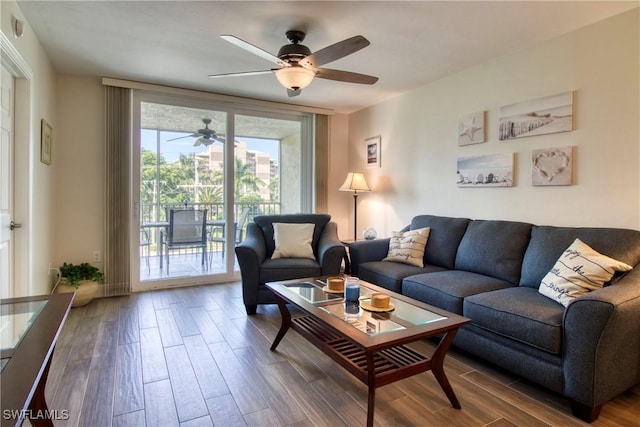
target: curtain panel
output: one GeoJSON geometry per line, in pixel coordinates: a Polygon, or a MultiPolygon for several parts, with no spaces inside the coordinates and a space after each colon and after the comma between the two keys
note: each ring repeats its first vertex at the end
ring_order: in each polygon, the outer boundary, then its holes
{"type": "Polygon", "coordinates": [[[328,136],[329,130],[329,116],[321,114],[315,114],[315,163],[314,167],[315,171],[315,212],[320,213],[328,213],[328,187],[329,155],[329,140],[328,136]]]}
{"type": "Polygon", "coordinates": [[[104,271],[105,277],[104,296],[111,296],[131,293],[130,268],[130,228],[131,148],[131,125],[132,93],[131,89],[111,86],[105,86],[105,212],[105,230],[104,271]]]}

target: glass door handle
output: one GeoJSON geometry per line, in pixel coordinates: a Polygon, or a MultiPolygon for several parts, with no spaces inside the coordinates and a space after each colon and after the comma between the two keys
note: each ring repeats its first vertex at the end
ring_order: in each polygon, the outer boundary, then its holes
{"type": "Polygon", "coordinates": [[[16,223],[13,221],[11,221],[10,224],[10,230],[13,230],[17,228],[22,228],[22,224],[18,223],[16,223]]]}

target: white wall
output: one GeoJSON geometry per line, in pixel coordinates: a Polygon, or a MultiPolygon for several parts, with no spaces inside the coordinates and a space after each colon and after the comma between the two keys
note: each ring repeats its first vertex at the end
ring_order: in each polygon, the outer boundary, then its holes
{"type": "Polygon", "coordinates": [[[511,53],[445,78],[386,102],[350,115],[348,124],[350,169],[363,171],[374,191],[359,198],[358,221],[359,235],[364,227],[369,225],[385,236],[407,224],[415,214],[429,214],[487,219],[506,219],[553,225],[640,228],[639,35],[639,8],[521,51],[511,53]],[[574,90],[574,131],[502,141],[498,140],[498,119],[500,106],[574,90]],[[458,156],[516,152],[515,186],[511,188],[457,188],[456,183],[456,161],[458,156]],[[575,146],[574,185],[563,187],[534,187],[531,183],[531,150],[566,145],[575,146]],[[464,147],[457,146],[457,122],[460,115],[487,110],[488,142],[464,147]],[[382,136],[382,166],[378,169],[364,169],[364,139],[376,135],[382,136]]]}
{"type": "Polygon", "coordinates": [[[327,195],[327,206],[328,212],[332,217],[332,221],[336,222],[338,226],[338,234],[341,239],[353,239],[353,232],[349,233],[350,227],[353,231],[353,221],[350,209],[353,205],[352,193],[337,191],[343,183],[349,171],[349,163],[348,152],[349,154],[348,115],[337,114],[329,117],[329,161],[327,183],[328,194],[327,195]]]}
{"type": "MultiPolygon", "coordinates": [[[[52,262],[54,249],[53,232],[55,225],[55,219],[52,208],[55,197],[55,189],[52,178],[58,165],[56,133],[57,129],[55,101],[55,75],[46,53],[26,22],[20,10],[14,1],[1,0],[0,5],[0,28],[11,44],[33,73],[33,78],[28,81],[17,82],[17,92],[24,94],[28,99],[28,109],[23,116],[15,119],[27,122],[25,136],[16,137],[15,175],[20,186],[13,197],[16,199],[14,221],[23,223],[23,229],[15,232],[28,234],[26,241],[16,248],[18,260],[28,267],[16,279],[17,296],[44,294],[49,293],[50,289],[49,263],[52,262]],[[52,166],[48,166],[40,162],[40,131],[42,118],[46,120],[53,128],[52,166]],[[25,21],[24,35],[19,38],[13,37],[13,22],[15,18],[25,21]]],[[[22,128],[23,123],[15,123],[14,128],[22,128]]]]}
{"type": "Polygon", "coordinates": [[[57,220],[55,234],[56,248],[54,259],[56,266],[66,262],[76,263],[89,262],[102,270],[103,262],[93,262],[93,251],[103,252],[104,242],[104,105],[104,90],[100,78],[87,78],[68,76],[59,76],[57,80],[57,102],[59,130],[56,135],[57,143],[55,186],[57,190],[54,211],[57,220]]]}

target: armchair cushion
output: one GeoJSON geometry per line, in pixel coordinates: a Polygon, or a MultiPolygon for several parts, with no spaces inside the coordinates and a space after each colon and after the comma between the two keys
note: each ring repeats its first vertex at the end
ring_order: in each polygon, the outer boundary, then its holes
{"type": "Polygon", "coordinates": [[[273,223],[274,232],[275,248],[271,259],[284,258],[302,258],[315,259],[312,247],[313,234],[315,225],[307,223],[302,224],[280,223],[273,223]]]}
{"type": "Polygon", "coordinates": [[[260,272],[260,283],[265,283],[274,281],[287,280],[304,277],[321,276],[321,268],[317,261],[304,258],[284,258],[274,259],[272,258],[267,260],[261,265],[260,272]]]}
{"type": "Polygon", "coordinates": [[[324,214],[292,214],[288,215],[264,215],[255,217],[254,221],[262,231],[267,250],[266,257],[271,258],[275,248],[274,231],[273,222],[282,223],[311,223],[315,225],[312,245],[316,257],[317,244],[326,225],[330,220],[331,216],[324,214]]]}

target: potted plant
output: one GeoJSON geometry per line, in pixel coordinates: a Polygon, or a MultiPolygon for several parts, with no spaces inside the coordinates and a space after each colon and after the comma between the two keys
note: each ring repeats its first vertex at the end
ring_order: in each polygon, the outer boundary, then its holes
{"type": "Polygon", "coordinates": [[[60,275],[59,280],[54,289],[55,293],[76,292],[72,307],[82,306],[88,304],[97,295],[99,288],[99,284],[104,283],[104,275],[98,268],[87,263],[82,263],[77,265],[65,263],[59,268],[60,275]]]}

